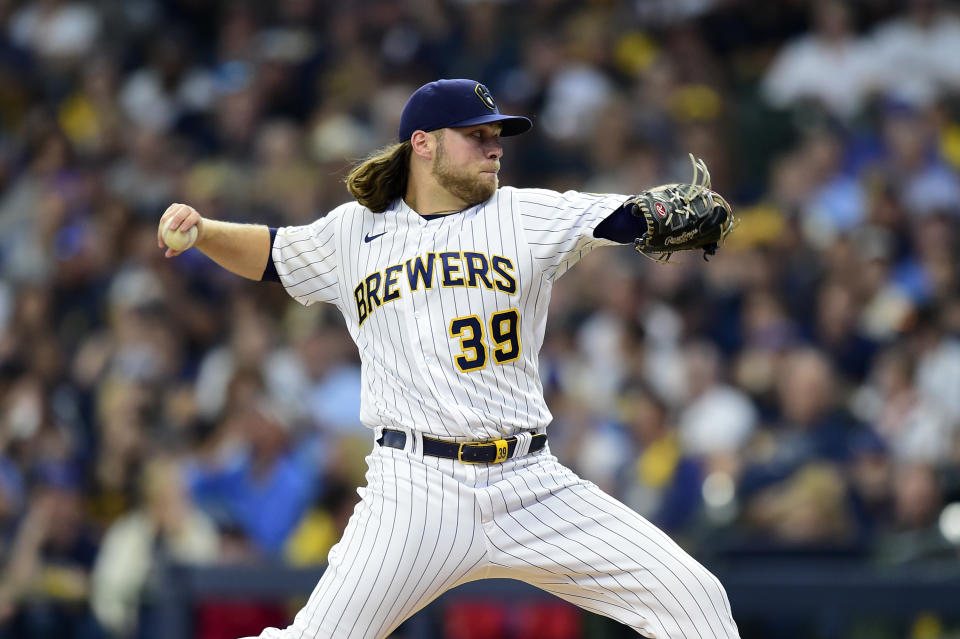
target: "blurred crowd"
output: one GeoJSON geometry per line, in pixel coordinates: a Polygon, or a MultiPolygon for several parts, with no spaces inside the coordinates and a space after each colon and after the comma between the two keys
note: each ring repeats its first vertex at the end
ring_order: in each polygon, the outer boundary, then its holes
{"type": "Polygon", "coordinates": [[[156,243],[156,223],[168,203],[186,201],[208,217],[281,226],[308,223],[349,198],[342,180],[350,163],[395,138],[401,106],[416,86],[439,77],[472,77],[487,83],[503,112],[528,115],[536,122],[531,134],[504,141],[502,184],[629,194],[660,183],[690,179],[689,152],[706,160],[716,189],[734,203],[743,223],[708,265],[692,253],[662,267],[625,248],[596,251],[557,283],[541,359],[543,383],[555,420],[549,431],[553,454],[704,556],[835,553],[894,563],[957,554],[960,490],[960,24],[960,7],[949,1],[573,0],[279,0],[270,3],[205,0],[0,1],[0,637],[146,637],[140,612],[157,564],[272,561],[321,563],[351,514],[373,438],[358,422],[360,361],[333,307],[299,307],[277,284],[242,281],[193,251],[166,261],[156,243]]]}

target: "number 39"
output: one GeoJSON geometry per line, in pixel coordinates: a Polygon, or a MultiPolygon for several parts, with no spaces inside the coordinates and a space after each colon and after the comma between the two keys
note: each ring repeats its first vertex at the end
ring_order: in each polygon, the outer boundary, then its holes
{"type": "MultiPolygon", "coordinates": [[[[460,338],[461,353],[453,358],[460,372],[469,372],[479,370],[486,366],[488,355],[483,333],[484,327],[479,317],[475,315],[454,318],[450,324],[450,338],[460,338]]],[[[519,313],[516,308],[491,314],[489,322],[489,335],[494,345],[493,356],[495,363],[502,364],[518,359],[521,351],[519,332],[519,313]]]]}

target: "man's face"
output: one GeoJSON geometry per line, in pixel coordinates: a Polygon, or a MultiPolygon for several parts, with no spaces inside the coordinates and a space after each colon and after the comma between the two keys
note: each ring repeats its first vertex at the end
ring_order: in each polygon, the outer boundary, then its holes
{"type": "Polygon", "coordinates": [[[455,196],[472,206],[488,200],[498,187],[499,158],[503,155],[499,139],[501,128],[501,124],[485,124],[475,126],[444,129],[437,132],[437,147],[432,168],[432,174],[440,185],[455,196]]]}

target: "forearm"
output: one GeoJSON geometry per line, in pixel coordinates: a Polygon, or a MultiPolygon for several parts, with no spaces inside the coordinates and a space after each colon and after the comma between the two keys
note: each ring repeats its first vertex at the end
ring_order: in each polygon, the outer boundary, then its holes
{"type": "Polygon", "coordinates": [[[241,224],[203,218],[203,233],[194,246],[221,266],[238,275],[253,280],[260,280],[267,266],[271,250],[271,237],[268,227],[263,225],[241,224]]]}
{"type": "Polygon", "coordinates": [[[249,279],[260,280],[269,263],[272,244],[271,232],[268,227],[262,225],[240,224],[204,218],[193,208],[186,204],[174,203],[169,206],[162,216],[158,225],[157,234],[158,248],[166,247],[165,258],[175,257],[193,246],[228,270],[249,279]],[[182,242],[184,233],[191,231],[195,226],[197,230],[195,238],[188,236],[187,242],[182,242]],[[166,245],[168,241],[179,250],[166,245]]]}

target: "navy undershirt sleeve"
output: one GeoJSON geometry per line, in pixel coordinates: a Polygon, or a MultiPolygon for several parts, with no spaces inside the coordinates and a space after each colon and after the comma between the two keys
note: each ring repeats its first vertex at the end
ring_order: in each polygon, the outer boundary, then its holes
{"type": "Polygon", "coordinates": [[[594,231],[594,237],[607,239],[622,244],[631,244],[645,232],[647,227],[645,219],[641,216],[634,216],[631,212],[632,206],[622,206],[614,211],[597,226],[594,231]]]}
{"type": "Polygon", "coordinates": [[[272,249],[278,230],[277,228],[269,227],[270,237],[270,242],[271,250],[265,270],[261,277],[261,281],[273,281],[280,282],[280,278],[272,257],[272,249]]]}

